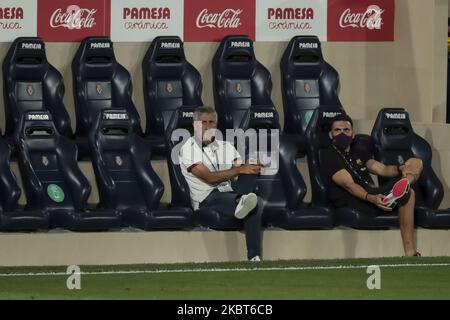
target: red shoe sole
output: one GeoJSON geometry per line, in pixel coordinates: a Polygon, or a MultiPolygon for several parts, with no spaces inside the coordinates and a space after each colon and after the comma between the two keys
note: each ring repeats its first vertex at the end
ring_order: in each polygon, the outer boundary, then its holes
{"type": "Polygon", "coordinates": [[[407,192],[409,185],[409,183],[408,179],[404,178],[395,183],[392,189],[392,193],[396,199],[397,198],[401,197],[407,192]]]}

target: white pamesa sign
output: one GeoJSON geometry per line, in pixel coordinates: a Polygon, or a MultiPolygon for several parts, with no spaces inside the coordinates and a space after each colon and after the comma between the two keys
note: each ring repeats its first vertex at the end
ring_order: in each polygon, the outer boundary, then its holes
{"type": "Polygon", "coordinates": [[[143,41],[150,41],[157,36],[172,35],[176,35],[183,39],[183,6],[184,2],[179,0],[111,0],[111,35],[112,41],[126,42],[143,41]]]}
{"type": "Polygon", "coordinates": [[[12,42],[15,38],[23,36],[37,36],[37,0],[0,0],[0,42],[12,42]]]}
{"type": "Polygon", "coordinates": [[[317,35],[321,41],[326,40],[327,24],[327,0],[256,0],[256,41],[289,41],[293,36],[300,35],[317,35]]]}

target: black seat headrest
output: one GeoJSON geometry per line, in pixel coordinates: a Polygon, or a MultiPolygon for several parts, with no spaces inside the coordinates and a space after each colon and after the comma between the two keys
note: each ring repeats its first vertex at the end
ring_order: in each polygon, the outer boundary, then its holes
{"type": "Polygon", "coordinates": [[[182,40],[177,36],[159,36],[154,38],[150,46],[149,51],[146,57],[148,60],[163,64],[170,63],[180,63],[185,60],[185,56],[183,44],[182,40]]]}
{"type": "Polygon", "coordinates": [[[239,127],[245,130],[250,128],[257,129],[279,129],[279,116],[273,106],[253,106],[247,110],[242,119],[241,123],[239,127]]]}
{"type": "Polygon", "coordinates": [[[55,128],[51,114],[49,111],[29,111],[24,114],[19,129],[20,135],[28,137],[41,137],[46,136],[46,137],[59,135],[55,128]]]}
{"type": "Polygon", "coordinates": [[[309,123],[306,133],[308,141],[308,144],[316,144],[316,147],[321,148],[326,148],[330,145],[331,141],[328,134],[331,129],[331,124],[334,118],[339,115],[345,113],[345,112],[340,105],[324,105],[326,106],[321,106],[315,110],[309,123]]]}
{"type": "Polygon", "coordinates": [[[320,106],[316,111],[318,114],[317,127],[316,125],[317,130],[325,131],[328,132],[331,128],[331,124],[334,118],[339,115],[341,114],[345,114],[345,111],[338,105],[330,105],[328,106],[320,106]]]}
{"type": "Polygon", "coordinates": [[[112,135],[117,136],[127,136],[133,133],[133,131],[131,127],[131,123],[130,119],[129,114],[126,110],[115,109],[113,110],[103,110],[99,116],[100,117],[97,130],[102,134],[108,136],[112,135]]]}
{"type": "Polygon", "coordinates": [[[320,63],[323,59],[321,47],[321,42],[317,36],[297,36],[293,37],[289,43],[286,51],[290,61],[295,64],[309,64],[313,63],[316,64],[320,63]]]}
{"type": "Polygon", "coordinates": [[[375,144],[386,150],[393,149],[410,149],[414,135],[415,135],[410,121],[408,112],[403,108],[382,108],[379,112],[372,131],[372,136],[375,144]]]}
{"type": "Polygon", "coordinates": [[[248,36],[244,35],[234,36],[226,36],[221,42],[216,54],[219,59],[224,63],[252,63],[255,59],[255,54],[253,50],[253,41],[248,36]]]}
{"type": "Polygon", "coordinates": [[[23,65],[38,65],[47,62],[45,50],[45,45],[42,39],[38,37],[20,37],[15,39],[8,52],[3,63],[7,63],[23,65]]]}
{"type": "Polygon", "coordinates": [[[113,44],[109,37],[87,37],[82,41],[78,50],[80,62],[90,64],[96,65],[109,64],[115,62],[116,60],[113,48],[113,44]]]}

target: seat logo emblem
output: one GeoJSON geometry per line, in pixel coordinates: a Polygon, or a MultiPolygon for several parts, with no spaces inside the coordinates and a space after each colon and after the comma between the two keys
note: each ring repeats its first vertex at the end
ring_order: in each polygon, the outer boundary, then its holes
{"type": "Polygon", "coordinates": [[[96,90],[99,95],[101,95],[103,91],[102,86],[99,84],[96,85],[96,90]]]}
{"type": "Polygon", "coordinates": [[[166,90],[169,94],[170,93],[173,91],[173,87],[171,83],[167,83],[166,90]]]}
{"type": "Polygon", "coordinates": [[[49,161],[47,157],[46,156],[42,156],[41,159],[42,164],[46,167],[49,165],[49,161]]]}
{"type": "Polygon", "coordinates": [[[115,159],[115,161],[118,166],[122,166],[123,165],[123,161],[121,157],[120,156],[116,156],[115,159]]]}
{"type": "Polygon", "coordinates": [[[240,83],[237,83],[235,88],[238,93],[241,93],[242,91],[242,87],[240,83]]]}
{"type": "Polygon", "coordinates": [[[34,89],[32,85],[28,85],[26,90],[29,96],[32,96],[34,93],[34,89]]]}
{"type": "Polygon", "coordinates": [[[306,82],[304,85],[304,88],[305,92],[309,94],[311,92],[311,88],[310,84],[306,82]]]}

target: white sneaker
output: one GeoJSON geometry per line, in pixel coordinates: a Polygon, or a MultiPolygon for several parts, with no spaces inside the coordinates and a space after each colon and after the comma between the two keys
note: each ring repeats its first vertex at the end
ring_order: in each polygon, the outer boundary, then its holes
{"type": "Polygon", "coordinates": [[[261,260],[260,256],[257,255],[255,256],[248,261],[255,262],[260,262],[261,260]]]}
{"type": "Polygon", "coordinates": [[[242,196],[241,197],[237,206],[235,210],[234,215],[237,219],[244,219],[257,205],[257,198],[256,194],[252,193],[249,193],[242,196]]]}

